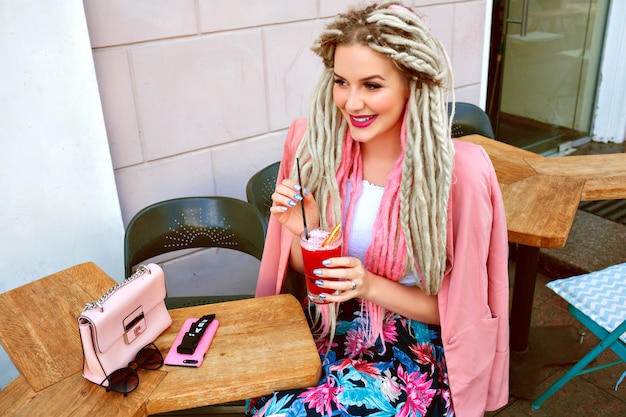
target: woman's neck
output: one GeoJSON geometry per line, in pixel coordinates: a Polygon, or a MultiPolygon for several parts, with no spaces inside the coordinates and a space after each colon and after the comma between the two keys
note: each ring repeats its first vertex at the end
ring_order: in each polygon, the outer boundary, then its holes
{"type": "Polygon", "coordinates": [[[373,141],[365,143],[361,143],[361,156],[363,167],[363,179],[373,184],[385,187],[388,175],[391,173],[396,163],[402,152],[400,139],[399,136],[397,140],[373,141]]]}

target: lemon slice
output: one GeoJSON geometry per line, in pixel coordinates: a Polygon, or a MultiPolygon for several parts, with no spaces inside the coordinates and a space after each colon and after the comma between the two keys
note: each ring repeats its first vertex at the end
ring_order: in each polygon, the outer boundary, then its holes
{"type": "Polygon", "coordinates": [[[338,235],[341,229],[341,223],[337,223],[323,242],[322,241],[321,247],[325,247],[326,246],[334,240],[338,235]]]}

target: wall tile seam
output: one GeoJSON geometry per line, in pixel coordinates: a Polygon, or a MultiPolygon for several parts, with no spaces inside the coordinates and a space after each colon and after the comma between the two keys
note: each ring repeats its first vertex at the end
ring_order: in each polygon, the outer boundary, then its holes
{"type": "MultiPolygon", "coordinates": [[[[139,142],[141,159],[144,163],[146,160],[145,154],[146,155],[148,147],[147,141],[144,132],[143,120],[141,107],[139,106],[138,99],[137,81],[133,61],[133,56],[130,49],[126,49],[122,52],[125,52],[128,73],[130,84],[131,95],[133,103],[135,121],[137,128],[137,138],[139,142]]],[[[114,171],[116,172],[117,167],[114,171]]]]}
{"type": "Polygon", "coordinates": [[[192,33],[173,36],[146,39],[124,43],[97,46],[91,45],[92,51],[96,52],[122,48],[127,48],[149,46],[170,42],[175,43],[185,39],[205,38],[214,35],[220,35],[246,31],[274,29],[278,27],[301,23],[311,23],[328,20],[323,17],[318,17],[309,19],[303,19],[273,24],[258,25],[234,28],[222,29],[214,31],[203,31],[192,33]]]}
{"type": "Polygon", "coordinates": [[[480,86],[480,80],[476,80],[478,81],[462,84],[455,84],[454,89],[456,90],[474,86],[480,86]]]}
{"type": "Polygon", "coordinates": [[[289,127],[284,127],[286,128],[272,130],[259,135],[239,139],[230,142],[218,144],[206,147],[187,151],[147,160],[137,163],[128,165],[120,166],[114,169],[114,173],[123,172],[137,168],[148,168],[153,165],[157,165],[174,161],[178,161],[190,157],[200,156],[206,153],[210,158],[214,151],[218,151],[232,147],[244,146],[247,144],[255,142],[259,140],[268,139],[273,135],[282,133],[286,136],[289,127]]]}
{"type": "Polygon", "coordinates": [[[271,97],[270,75],[272,75],[268,73],[268,62],[266,38],[266,31],[262,30],[260,35],[261,37],[261,56],[263,71],[263,77],[264,99],[266,109],[265,113],[266,125],[269,128],[272,124],[272,115],[270,109],[272,108],[271,97]]]}

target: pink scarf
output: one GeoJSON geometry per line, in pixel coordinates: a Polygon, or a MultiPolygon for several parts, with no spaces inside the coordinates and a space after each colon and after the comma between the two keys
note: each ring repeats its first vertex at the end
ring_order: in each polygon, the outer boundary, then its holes
{"type": "MultiPolygon", "coordinates": [[[[389,175],[374,225],[372,239],[367,251],[364,266],[367,270],[375,274],[397,282],[404,277],[407,252],[404,233],[399,226],[400,196],[400,186],[402,178],[402,158],[398,158],[392,171],[389,175]]],[[[344,231],[344,254],[348,251],[347,244],[353,223],[354,206],[362,191],[363,170],[361,157],[360,144],[354,141],[347,129],[342,152],[342,160],[336,177],[340,190],[342,206],[346,200],[347,185],[348,181],[352,184],[347,210],[344,231]]],[[[368,343],[374,344],[379,336],[383,338],[383,324],[387,312],[381,307],[371,301],[361,300],[361,314],[368,317],[369,327],[364,330],[368,343]]],[[[322,334],[329,328],[329,310],[322,307],[322,334]]],[[[401,131],[401,142],[403,154],[406,147],[406,136],[404,122],[401,131]]]]}

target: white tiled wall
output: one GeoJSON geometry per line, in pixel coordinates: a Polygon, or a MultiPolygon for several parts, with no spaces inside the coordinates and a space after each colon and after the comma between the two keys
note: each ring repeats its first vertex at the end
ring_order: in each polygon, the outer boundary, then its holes
{"type": "Polygon", "coordinates": [[[317,17],[316,0],[266,0],[262,1],[230,0],[198,0],[199,8],[199,19],[201,23],[201,32],[228,31],[239,28],[265,26],[295,21],[313,19],[317,17]]]}
{"type": "MultiPolygon", "coordinates": [[[[307,116],[310,98],[322,65],[308,48],[329,17],[346,9],[349,5],[366,3],[352,0],[273,0],[255,1],[233,0],[84,0],[85,9],[124,223],[143,207],[163,199],[192,195],[224,195],[245,199],[246,180],[259,169],[280,158],[286,129],[293,118],[307,116]]],[[[414,0],[405,4],[415,7],[446,47],[454,66],[457,100],[479,103],[486,1],[414,0]]]]}

